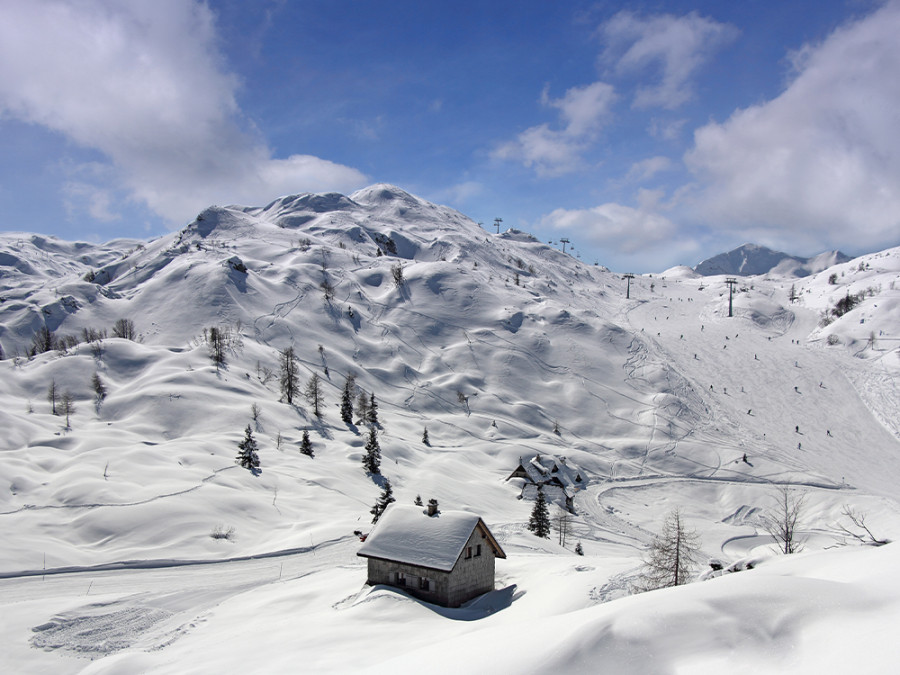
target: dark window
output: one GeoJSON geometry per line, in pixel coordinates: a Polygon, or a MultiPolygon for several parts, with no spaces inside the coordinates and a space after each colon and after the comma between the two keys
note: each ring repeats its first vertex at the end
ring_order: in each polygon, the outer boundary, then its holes
{"type": "Polygon", "coordinates": [[[472,548],[473,547],[469,546],[466,549],[466,553],[465,558],[468,559],[472,558],[472,548]]]}
{"type": "Polygon", "coordinates": [[[482,549],[481,544],[477,544],[479,545],[476,545],[475,557],[480,557],[482,553],[482,549]]]}
{"type": "Polygon", "coordinates": [[[419,589],[426,591],[430,590],[430,579],[423,577],[419,577],[419,589]]]}
{"type": "Polygon", "coordinates": [[[406,578],[405,574],[401,572],[395,573],[396,579],[396,586],[406,586],[406,578]]]}

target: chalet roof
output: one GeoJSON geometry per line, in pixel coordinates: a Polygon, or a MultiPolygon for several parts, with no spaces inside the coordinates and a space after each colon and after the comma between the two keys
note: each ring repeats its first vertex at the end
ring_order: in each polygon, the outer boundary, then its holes
{"type": "Polygon", "coordinates": [[[567,495],[571,495],[584,486],[584,479],[577,465],[563,457],[546,454],[540,454],[526,460],[520,458],[520,463],[507,479],[516,478],[523,478],[528,483],[557,485],[565,490],[567,495]]]}
{"type": "Polygon", "coordinates": [[[430,518],[421,507],[390,504],[358,552],[358,556],[385,559],[450,572],[458,559],[464,546],[475,529],[480,528],[491,544],[498,558],[506,558],[505,554],[484,523],[478,515],[461,511],[442,511],[430,518]]]}

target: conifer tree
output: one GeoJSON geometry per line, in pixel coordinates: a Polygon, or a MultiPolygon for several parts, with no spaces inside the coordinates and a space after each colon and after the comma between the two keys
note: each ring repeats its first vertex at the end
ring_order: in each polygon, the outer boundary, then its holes
{"type": "Polygon", "coordinates": [[[353,402],[355,386],[355,376],[350,372],[346,377],[341,400],[341,418],[344,423],[352,426],[353,420],[353,402]]]}
{"type": "Polygon", "coordinates": [[[548,509],[541,485],[538,485],[535,503],[530,516],[529,522],[527,528],[537,536],[543,538],[549,538],[551,527],[548,509]]]}
{"type": "Polygon", "coordinates": [[[369,425],[376,426],[379,424],[377,410],[378,406],[377,406],[374,393],[371,393],[366,414],[366,421],[369,425]]]}
{"type": "Polygon", "coordinates": [[[293,347],[286,347],[280,354],[280,365],[281,369],[280,384],[282,396],[290,406],[293,402],[293,397],[297,393],[299,386],[299,372],[293,347]]]}
{"type": "Polygon", "coordinates": [[[255,474],[259,472],[260,461],[258,455],[258,447],[256,442],[252,435],[251,426],[248,424],[245,430],[245,437],[238,445],[239,451],[237,457],[237,462],[243,467],[255,474]]]}
{"type": "Polygon", "coordinates": [[[365,447],[365,453],[363,457],[363,465],[367,472],[373,474],[380,474],[381,452],[377,437],[377,432],[374,426],[369,428],[369,435],[365,447]]]}
{"type": "Polygon", "coordinates": [[[423,502],[421,496],[417,494],[417,495],[414,501],[414,505],[419,506],[423,506],[423,502]]]}
{"type": "Polygon", "coordinates": [[[300,448],[301,453],[310,457],[314,457],[314,454],[311,442],[309,436],[308,431],[304,429],[302,437],[300,448]]]}
{"type": "Polygon", "coordinates": [[[396,501],[393,495],[392,487],[389,479],[385,479],[382,492],[375,504],[370,511],[373,516],[372,523],[378,523],[377,522],[389,504],[396,501]]]}
{"type": "Polygon", "coordinates": [[[424,445],[429,446],[430,446],[430,440],[429,438],[427,426],[424,429],[423,434],[422,441],[424,445]]]}

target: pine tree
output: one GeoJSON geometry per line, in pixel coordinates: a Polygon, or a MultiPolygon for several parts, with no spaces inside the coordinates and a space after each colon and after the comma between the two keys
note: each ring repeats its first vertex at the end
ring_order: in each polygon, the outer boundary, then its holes
{"type": "Polygon", "coordinates": [[[299,372],[295,353],[293,347],[286,347],[280,354],[280,365],[281,369],[280,384],[282,396],[290,406],[293,402],[293,398],[299,387],[299,372]]]}
{"type": "Polygon", "coordinates": [[[687,529],[677,508],[666,517],[661,532],[654,537],[643,557],[644,568],[636,585],[636,590],[643,591],[680,585],[687,583],[696,560],[700,545],[697,533],[687,529]]]}
{"type": "Polygon", "coordinates": [[[373,516],[372,523],[378,523],[377,522],[389,504],[396,501],[393,495],[392,487],[389,479],[385,479],[382,492],[375,504],[370,511],[373,516]]]}
{"type": "Polygon", "coordinates": [[[322,397],[320,379],[317,373],[314,373],[308,383],[305,392],[305,396],[308,402],[313,408],[314,415],[318,418],[322,417],[321,409],[322,397]]]}
{"type": "Polygon", "coordinates": [[[352,426],[353,420],[353,402],[355,387],[355,376],[350,372],[346,377],[341,400],[341,418],[344,423],[352,426]]]}
{"type": "Polygon", "coordinates": [[[365,447],[365,453],[362,461],[364,467],[368,473],[375,474],[380,474],[381,452],[377,437],[377,432],[375,427],[370,427],[369,434],[365,447]]]}
{"type": "Polygon", "coordinates": [[[310,457],[314,457],[314,454],[311,442],[309,436],[308,431],[304,429],[302,437],[300,448],[301,453],[310,457]]]}
{"type": "Polygon", "coordinates": [[[426,425],[423,432],[422,443],[427,446],[430,446],[430,440],[429,438],[427,426],[426,425]]]}
{"type": "Polygon", "coordinates": [[[419,506],[423,506],[423,504],[421,496],[417,494],[417,495],[414,501],[414,505],[419,506]]]}
{"type": "Polygon", "coordinates": [[[527,528],[537,536],[543,538],[549,538],[551,527],[549,514],[546,500],[543,493],[542,486],[539,485],[537,489],[537,495],[534,506],[531,513],[527,528]]]}
{"type": "Polygon", "coordinates": [[[378,427],[379,423],[377,411],[378,407],[376,403],[374,393],[371,393],[370,396],[368,406],[366,413],[366,422],[370,425],[378,427]]]}
{"type": "Polygon", "coordinates": [[[237,457],[237,462],[243,467],[255,474],[259,472],[260,461],[258,455],[258,447],[256,442],[252,435],[251,426],[248,424],[245,430],[245,437],[238,445],[239,451],[237,457]]]}

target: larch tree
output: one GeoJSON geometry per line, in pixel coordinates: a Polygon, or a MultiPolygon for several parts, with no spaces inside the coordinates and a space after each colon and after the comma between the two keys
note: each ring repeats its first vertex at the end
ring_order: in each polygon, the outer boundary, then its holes
{"type": "Polygon", "coordinates": [[[226,362],[227,334],[224,329],[215,326],[209,328],[207,337],[208,351],[211,359],[217,370],[224,366],[226,362]]]}
{"type": "Polygon", "coordinates": [[[659,533],[653,538],[643,556],[643,569],[635,588],[638,592],[674,586],[683,585],[689,581],[697,560],[700,547],[699,537],[695,531],[687,529],[679,510],[675,509],[668,514],[659,533]]]}
{"type": "Polygon", "coordinates": [[[70,428],[70,416],[75,413],[74,397],[70,392],[66,391],[62,395],[60,399],[62,414],[65,415],[66,421],[66,429],[70,428]]]}
{"type": "Polygon", "coordinates": [[[49,387],[48,385],[47,398],[48,402],[50,402],[51,406],[51,411],[53,415],[58,415],[57,407],[57,403],[59,396],[58,389],[55,380],[51,380],[49,387]]]}
{"type": "Polygon", "coordinates": [[[293,398],[297,394],[299,386],[299,371],[296,356],[293,347],[289,346],[280,352],[280,384],[282,396],[290,406],[293,402],[293,398]]]}
{"type": "Polygon", "coordinates": [[[95,394],[95,405],[98,409],[107,395],[107,389],[105,385],[97,372],[95,372],[92,377],[91,383],[95,394]]]}
{"type": "Polygon", "coordinates": [[[313,408],[313,413],[317,418],[321,418],[322,414],[321,410],[322,400],[321,382],[317,373],[314,373],[306,385],[305,396],[307,401],[313,408]]]}
{"type": "Polygon", "coordinates": [[[368,417],[368,406],[369,398],[367,393],[363,390],[359,389],[356,407],[357,423],[362,424],[366,424],[368,417]]]}
{"type": "Polygon", "coordinates": [[[527,527],[532,532],[537,536],[543,538],[549,538],[551,527],[550,518],[545,496],[541,485],[538,485],[537,494],[527,527]]]}
{"type": "Polygon", "coordinates": [[[131,319],[121,318],[116,320],[112,330],[114,337],[127,339],[132,341],[136,339],[135,325],[131,319]]]}

